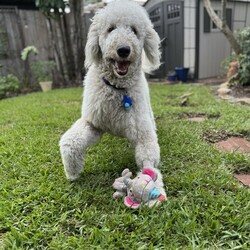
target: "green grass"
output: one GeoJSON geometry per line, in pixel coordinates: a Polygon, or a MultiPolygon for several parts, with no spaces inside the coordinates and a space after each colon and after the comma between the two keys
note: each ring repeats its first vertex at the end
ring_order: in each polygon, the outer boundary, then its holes
{"type": "Polygon", "coordinates": [[[113,191],[111,185],[126,166],[136,172],[133,149],[125,139],[105,135],[101,142],[88,150],[85,169],[80,179],[75,183],[71,183],[65,178],[58,148],[58,142],[60,137],[80,115],[82,92],[80,88],[51,91],[47,93],[37,93],[0,101],[0,108],[0,249],[142,249],[250,249],[250,190],[238,183],[233,177],[233,172],[250,172],[250,156],[219,152],[202,138],[204,133],[223,130],[227,133],[240,133],[249,138],[250,132],[250,106],[233,105],[214,96],[209,87],[188,84],[169,86],[151,86],[151,100],[156,119],[161,150],[161,167],[167,189],[168,201],[157,208],[133,210],[125,207],[122,200],[112,200],[113,191]],[[212,118],[202,123],[195,123],[181,118],[182,114],[192,112],[205,113],[212,118]],[[180,106],[180,97],[186,93],[192,93],[185,107],[180,106]]]}

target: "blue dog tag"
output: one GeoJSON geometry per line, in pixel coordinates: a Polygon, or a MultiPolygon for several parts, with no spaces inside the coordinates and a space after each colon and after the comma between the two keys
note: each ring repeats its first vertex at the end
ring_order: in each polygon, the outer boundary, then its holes
{"type": "Polygon", "coordinates": [[[125,95],[124,94],[123,101],[123,106],[126,111],[129,111],[131,109],[132,105],[132,100],[129,96],[125,95]]]}

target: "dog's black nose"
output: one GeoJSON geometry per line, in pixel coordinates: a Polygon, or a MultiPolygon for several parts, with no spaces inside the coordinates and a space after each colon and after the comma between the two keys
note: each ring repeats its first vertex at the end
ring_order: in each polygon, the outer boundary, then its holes
{"type": "Polygon", "coordinates": [[[121,46],[123,47],[119,47],[117,50],[117,53],[120,57],[125,58],[129,56],[130,52],[130,47],[128,46],[121,46]]]}

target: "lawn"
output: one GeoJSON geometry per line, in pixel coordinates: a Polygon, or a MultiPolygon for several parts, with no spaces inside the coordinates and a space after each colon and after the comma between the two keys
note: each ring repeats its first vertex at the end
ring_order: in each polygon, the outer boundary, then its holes
{"type": "Polygon", "coordinates": [[[136,168],[133,149],[125,139],[105,135],[100,143],[88,150],[85,169],[80,179],[74,183],[67,181],[64,174],[58,147],[59,138],[80,115],[82,88],[56,90],[45,93],[35,93],[24,96],[2,100],[0,104],[0,222],[0,249],[146,249],[250,249],[250,190],[237,182],[233,177],[234,172],[250,172],[250,156],[231,153],[222,153],[215,149],[213,145],[205,140],[205,134],[214,137],[219,130],[229,134],[240,134],[250,139],[250,106],[234,105],[219,99],[213,94],[211,87],[191,84],[180,84],[168,86],[158,85],[151,86],[151,99],[156,120],[161,151],[161,167],[167,189],[168,200],[159,207],[151,209],[147,208],[133,210],[124,206],[122,199],[113,200],[112,183],[120,174],[124,168],[129,167],[135,174],[136,168]],[[205,113],[209,118],[200,124],[185,119],[185,115],[192,113],[205,113]],[[181,105],[181,96],[187,93],[191,94],[185,104],[181,105]]]}

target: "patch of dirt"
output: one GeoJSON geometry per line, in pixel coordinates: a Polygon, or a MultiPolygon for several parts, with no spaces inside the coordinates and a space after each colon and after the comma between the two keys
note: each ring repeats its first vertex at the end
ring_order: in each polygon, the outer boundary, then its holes
{"type": "Polygon", "coordinates": [[[216,119],[220,117],[220,114],[209,114],[201,112],[199,113],[198,111],[197,113],[193,112],[184,112],[180,114],[179,117],[179,118],[184,119],[199,118],[205,118],[212,119],[216,119]]]}
{"type": "Polygon", "coordinates": [[[181,118],[188,119],[188,118],[203,117],[207,117],[207,114],[205,113],[199,113],[191,112],[187,113],[189,112],[186,112],[182,113],[178,116],[181,118]]]}
{"type": "Polygon", "coordinates": [[[202,138],[208,142],[213,143],[217,143],[217,142],[225,140],[231,136],[232,136],[232,135],[223,130],[209,130],[211,131],[207,131],[203,133],[202,138]]]}
{"type": "Polygon", "coordinates": [[[234,177],[235,178],[239,181],[244,185],[248,187],[250,187],[250,174],[235,174],[234,177]]]}
{"type": "Polygon", "coordinates": [[[192,118],[188,118],[187,120],[195,122],[200,123],[204,122],[206,119],[206,117],[194,117],[192,118]]]}
{"type": "Polygon", "coordinates": [[[200,123],[206,120],[207,118],[207,114],[205,113],[186,113],[186,112],[181,114],[178,116],[182,119],[185,119],[191,121],[200,123]]]}
{"type": "Polygon", "coordinates": [[[180,120],[181,119],[185,119],[191,121],[198,122],[202,122],[206,120],[207,119],[215,119],[220,117],[220,114],[213,114],[199,113],[191,112],[189,113],[185,112],[179,115],[180,120]]]}
{"type": "Polygon", "coordinates": [[[247,87],[238,86],[240,87],[235,87],[231,88],[231,92],[230,94],[234,97],[239,98],[243,98],[247,97],[250,98],[250,86],[245,86],[247,87]]]}
{"type": "Polygon", "coordinates": [[[250,141],[250,131],[246,130],[243,130],[238,133],[238,137],[242,137],[245,138],[250,141]]]}
{"type": "Polygon", "coordinates": [[[239,86],[231,88],[229,86],[228,82],[224,82],[224,83],[220,85],[216,92],[221,99],[227,100],[232,103],[236,103],[244,105],[250,105],[250,86],[245,87],[239,86]]]}
{"type": "Polygon", "coordinates": [[[215,77],[213,78],[199,79],[194,82],[197,83],[209,85],[213,85],[211,86],[215,85],[215,86],[220,84],[226,81],[228,79],[225,77],[215,77]]]}

